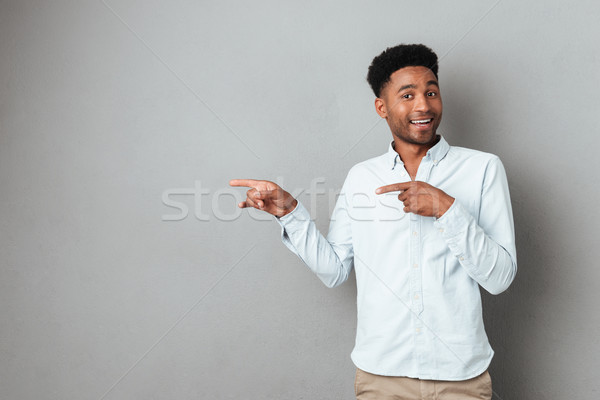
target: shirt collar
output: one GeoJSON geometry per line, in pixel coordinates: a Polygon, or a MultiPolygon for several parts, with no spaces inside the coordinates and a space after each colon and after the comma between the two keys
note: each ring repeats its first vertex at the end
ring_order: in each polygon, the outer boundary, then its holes
{"type": "MultiPolygon", "coordinates": [[[[425,158],[429,157],[429,158],[435,165],[445,157],[449,150],[450,146],[444,138],[440,135],[439,141],[430,149],[428,151],[425,158]]],[[[386,156],[388,165],[390,165],[391,169],[395,168],[397,164],[404,165],[398,153],[394,149],[393,145],[395,141],[391,141],[386,156]]]]}

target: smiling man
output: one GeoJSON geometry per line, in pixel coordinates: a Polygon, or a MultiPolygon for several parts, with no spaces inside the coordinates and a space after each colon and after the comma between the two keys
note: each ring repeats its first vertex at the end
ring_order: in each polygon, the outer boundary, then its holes
{"type": "Polygon", "coordinates": [[[436,132],[442,117],[442,101],[438,79],[437,55],[424,45],[400,45],[387,49],[373,60],[366,77],[375,95],[375,110],[387,122],[393,138],[386,153],[355,165],[348,173],[333,213],[327,238],[319,232],[303,205],[275,183],[262,180],[238,179],[230,181],[230,185],[251,187],[240,207],[253,207],[274,215],[282,228],[282,240],[329,288],[343,284],[354,268],[357,284],[357,334],[352,359],[356,366],[355,387],[357,399],[488,399],[492,397],[491,377],[487,371],[493,355],[483,325],[480,286],[492,294],[500,294],[512,283],[517,270],[513,221],[506,175],[498,156],[450,145],[436,132]]]}

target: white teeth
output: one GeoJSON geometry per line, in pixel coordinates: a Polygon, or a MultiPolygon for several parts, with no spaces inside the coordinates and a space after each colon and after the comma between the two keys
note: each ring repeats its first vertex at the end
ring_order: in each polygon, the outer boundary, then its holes
{"type": "Polygon", "coordinates": [[[426,119],[424,120],[412,120],[411,123],[416,124],[424,123],[428,123],[433,119],[426,119]]]}

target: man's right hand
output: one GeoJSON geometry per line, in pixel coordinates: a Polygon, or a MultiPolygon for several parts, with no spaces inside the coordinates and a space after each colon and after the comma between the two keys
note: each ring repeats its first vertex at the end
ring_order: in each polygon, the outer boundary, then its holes
{"type": "Polygon", "coordinates": [[[242,179],[234,179],[229,182],[230,186],[239,187],[249,187],[246,200],[239,203],[238,207],[242,208],[251,207],[264,211],[277,217],[282,217],[292,211],[296,206],[298,202],[289,193],[273,182],[264,180],[242,179]]]}

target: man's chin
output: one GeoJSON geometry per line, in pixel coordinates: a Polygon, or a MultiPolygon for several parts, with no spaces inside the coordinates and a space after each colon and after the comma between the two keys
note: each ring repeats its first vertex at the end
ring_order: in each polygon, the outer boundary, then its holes
{"type": "Polygon", "coordinates": [[[428,132],[422,132],[412,133],[406,136],[394,135],[399,139],[405,142],[410,144],[421,145],[431,145],[436,143],[438,139],[435,131],[430,131],[428,132]]]}

